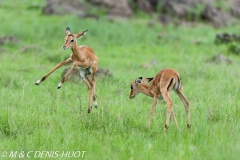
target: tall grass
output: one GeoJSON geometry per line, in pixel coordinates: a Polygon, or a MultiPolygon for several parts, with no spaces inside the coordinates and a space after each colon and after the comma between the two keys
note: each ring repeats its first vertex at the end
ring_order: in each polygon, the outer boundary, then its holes
{"type": "MultiPolygon", "coordinates": [[[[14,10],[16,3],[1,2],[0,9],[1,20],[0,31],[0,37],[12,35],[18,39],[18,43],[8,42],[0,47],[6,52],[0,52],[0,86],[1,90],[0,99],[0,131],[1,143],[0,152],[23,151],[27,152],[32,151],[87,151],[83,159],[212,159],[238,159],[240,146],[239,135],[240,131],[239,84],[240,71],[239,67],[240,57],[233,55],[228,55],[226,46],[215,46],[214,41],[215,34],[221,32],[237,32],[237,26],[216,30],[207,25],[201,24],[195,27],[185,25],[177,27],[172,25],[162,26],[156,22],[151,28],[147,24],[148,20],[117,20],[110,23],[106,17],[98,20],[81,19],[71,15],[59,17],[42,15],[40,9],[31,9],[19,2],[19,8],[14,10]],[[89,30],[87,35],[78,40],[78,44],[85,44],[92,47],[99,58],[99,67],[109,69],[114,77],[97,81],[98,109],[93,109],[92,114],[87,114],[87,100],[88,96],[86,84],[68,80],[59,91],[57,85],[61,79],[64,67],[56,71],[45,81],[39,86],[34,85],[35,81],[44,75],[59,62],[67,58],[70,54],[70,50],[65,51],[61,50],[65,33],[64,30],[68,25],[74,34],[85,29],[89,30]],[[131,81],[140,76],[147,77],[153,77],[161,68],[171,67],[179,71],[183,81],[184,93],[190,102],[192,127],[189,133],[186,128],[186,113],[183,105],[175,93],[171,94],[174,104],[175,113],[180,127],[179,132],[172,122],[167,134],[163,132],[166,115],[166,103],[159,100],[150,129],[146,129],[146,123],[149,117],[152,99],[139,94],[133,101],[128,98],[130,90],[129,86],[131,81]],[[209,58],[218,53],[222,53],[234,62],[229,65],[225,64],[205,63],[209,58]],[[141,63],[147,63],[154,58],[158,63],[150,68],[141,67],[141,63]],[[21,52],[23,48],[29,46],[35,47],[21,52]],[[200,44],[193,42],[199,40],[200,44]],[[9,8],[14,9],[9,13],[9,8]]],[[[61,159],[70,159],[65,156],[61,159]]],[[[25,1],[30,5],[30,1],[25,1]]]]}

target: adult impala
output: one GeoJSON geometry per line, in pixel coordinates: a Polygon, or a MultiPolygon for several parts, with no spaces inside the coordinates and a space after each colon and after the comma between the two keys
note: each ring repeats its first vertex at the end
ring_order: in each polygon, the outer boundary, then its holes
{"type": "Polygon", "coordinates": [[[85,34],[88,30],[75,34],[71,34],[70,29],[71,28],[67,27],[65,33],[66,31],[66,36],[64,40],[65,42],[62,48],[65,50],[71,47],[72,53],[68,59],[59,63],[48,73],[36,82],[35,84],[38,85],[43,81],[51,74],[56,70],[64,65],[68,64],[72,62],[73,62],[73,64],[67,74],[66,74],[58,85],[58,89],[60,89],[62,85],[67,79],[69,75],[77,65],[80,67],[80,75],[81,77],[88,87],[89,94],[88,105],[88,113],[92,112],[91,111],[92,105],[92,101],[93,99],[93,104],[97,109],[97,98],[95,90],[96,83],[95,76],[98,66],[98,59],[94,52],[92,48],[89,47],[84,45],[80,46],[78,46],[77,41],[77,39],[85,35],[85,34]],[[93,75],[92,76],[91,82],[87,76],[89,74],[93,75]]]}
{"type": "Polygon", "coordinates": [[[166,101],[167,105],[167,113],[166,122],[164,130],[166,131],[169,127],[169,123],[170,115],[172,115],[174,121],[178,129],[179,129],[179,127],[176,119],[175,116],[172,105],[173,105],[170,95],[171,90],[174,90],[178,95],[184,104],[187,114],[187,127],[189,128],[191,127],[190,122],[190,109],[188,100],[187,100],[183,94],[182,89],[182,85],[179,73],[176,71],[170,68],[166,68],[158,72],[158,73],[155,77],[151,78],[144,78],[140,77],[133,81],[132,82],[130,88],[131,88],[130,97],[132,100],[138,93],[142,93],[150,97],[153,97],[154,99],[152,106],[151,112],[150,113],[150,117],[148,123],[148,127],[150,126],[152,119],[153,114],[158,101],[159,100],[163,99],[166,101]],[[151,82],[151,84],[150,85],[147,83],[151,82]]]}

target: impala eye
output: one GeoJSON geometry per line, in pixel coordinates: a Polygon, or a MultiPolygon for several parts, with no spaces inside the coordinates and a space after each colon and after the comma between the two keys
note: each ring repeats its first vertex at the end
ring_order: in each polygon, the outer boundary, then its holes
{"type": "Polygon", "coordinates": [[[70,42],[74,42],[74,39],[73,39],[71,40],[70,41],[70,42]]]}
{"type": "Polygon", "coordinates": [[[132,89],[130,90],[133,90],[133,86],[129,87],[132,89]]]}

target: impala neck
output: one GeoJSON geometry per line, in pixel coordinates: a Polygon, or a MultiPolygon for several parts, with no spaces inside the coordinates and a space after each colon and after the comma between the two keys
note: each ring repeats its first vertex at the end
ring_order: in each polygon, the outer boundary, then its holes
{"type": "Polygon", "coordinates": [[[71,48],[72,52],[74,56],[74,57],[78,57],[80,61],[81,60],[84,60],[84,58],[81,53],[79,47],[77,43],[74,43],[72,47],[71,48]]]}
{"type": "Polygon", "coordinates": [[[150,91],[150,86],[146,84],[142,83],[141,84],[141,88],[140,92],[150,97],[154,97],[153,96],[150,91]]]}

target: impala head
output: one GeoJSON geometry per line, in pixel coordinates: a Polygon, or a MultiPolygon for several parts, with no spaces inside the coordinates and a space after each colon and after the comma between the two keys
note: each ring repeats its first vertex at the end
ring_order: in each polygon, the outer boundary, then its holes
{"type": "Polygon", "coordinates": [[[79,38],[85,35],[88,30],[80,32],[80,33],[75,34],[71,34],[70,29],[71,28],[67,27],[65,33],[66,31],[66,37],[64,38],[64,42],[65,42],[62,48],[65,50],[69,48],[69,47],[71,48],[76,42],[77,38],[79,38]]]}
{"type": "Polygon", "coordinates": [[[130,86],[131,91],[130,94],[129,98],[132,99],[139,93],[141,92],[142,83],[148,83],[154,78],[144,78],[140,77],[135,80],[133,81],[132,82],[130,86]]]}

